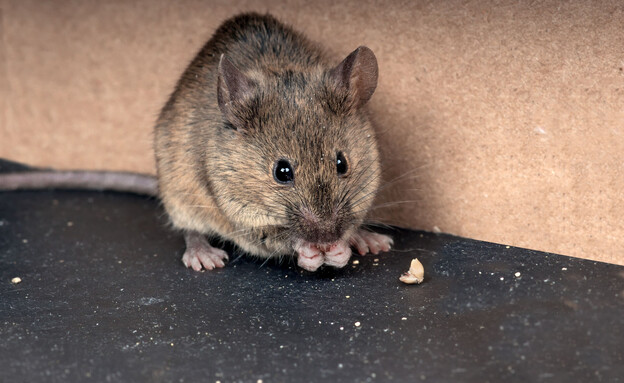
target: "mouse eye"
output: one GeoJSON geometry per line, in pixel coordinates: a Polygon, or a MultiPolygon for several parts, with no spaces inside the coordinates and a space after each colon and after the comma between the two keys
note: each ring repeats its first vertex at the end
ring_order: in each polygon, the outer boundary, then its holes
{"type": "Polygon", "coordinates": [[[289,161],[284,159],[280,159],[275,163],[273,171],[273,175],[275,180],[279,183],[283,184],[287,184],[292,183],[294,179],[294,175],[292,167],[289,161]]]}
{"type": "Polygon", "coordinates": [[[340,176],[346,176],[348,172],[349,169],[347,160],[343,152],[339,151],[341,152],[337,152],[336,158],[336,162],[337,174],[340,176]]]}

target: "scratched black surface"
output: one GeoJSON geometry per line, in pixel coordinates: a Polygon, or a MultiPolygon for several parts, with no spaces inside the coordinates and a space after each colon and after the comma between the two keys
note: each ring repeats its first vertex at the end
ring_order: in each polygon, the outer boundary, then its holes
{"type": "Polygon", "coordinates": [[[110,382],[353,382],[420,381],[443,382],[566,382],[589,381],[620,382],[624,377],[624,267],[448,236],[401,230],[395,231],[396,251],[378,256],[358,257],[360,264],[313,274],[298,270],[293,263],[260,262],[243,256],[229,263],[225,269],[199,273],[185,269],[179,260],[185,246],[181,236],[167,228],[163,212],[156,201],[129,194],[69,191],[0,192],[0,381],[23,382],[105,381],[110,382]],[[403,286],[397,279],[415,256],[425,265],[426,279],[422,285],[403,286]],[[21,277],[21,284],[10,283],[13,277],[21,277]]]}

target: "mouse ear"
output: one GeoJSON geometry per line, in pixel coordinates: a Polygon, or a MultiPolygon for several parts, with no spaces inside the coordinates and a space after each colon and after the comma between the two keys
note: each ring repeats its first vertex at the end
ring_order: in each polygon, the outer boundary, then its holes
{"type": "Polygon", "coordinates": [[[223,114],[233,125],[239,129],[244,128],[245,115],[244,112],[244,107],[254,94],[254,83],[244,74],[222,53],[218,66],[218,79],[217,96],[219,108],[223,114]]]}
{"type": "Polygon", "coordinates": [[[372,96],[377,86],[378,72],[378,66],[376,58],[373,52],[365,46],[361,46],[346,57],[343,61],[330,71],[330,75],[336,87],[339,92],[347,92],[348,106],[357,108],[365,104],[372,96]]]}

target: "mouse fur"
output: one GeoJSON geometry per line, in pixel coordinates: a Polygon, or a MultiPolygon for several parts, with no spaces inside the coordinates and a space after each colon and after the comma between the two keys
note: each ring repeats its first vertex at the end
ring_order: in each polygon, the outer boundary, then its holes
{"type": "Polygon", "coordinates": [[[204,236],[217,236],[233,242],[246,252],[262,258],[298,254],[298,265],[312,272],[322,265],[341,267],[347,263],[353,246],[362,254],[389,250],[392,240],[388,237],[361,229],[380,184],[380,163],[375,134],[365,107],[376,87],[378,74],[376,58],[370,49],[361,46],[340,62],[329,59],[317,45],[270,15],[248,13],[233,17],[222,24],[186,69],[155,125],[155,149],[160,197],[174,227],[184,231],[188,246],[182,261],[194,269],[222,267],[228,254],[209,245],[204,236]],[[285,165],[280,170],[293,177],[285,184],[275,177],[276,164],[285,165]],[[343,175],[337,172],[338,156],[341,160],[343,175]]]}
{"type": "Polygon", "coordinates": [[[375,135],[365,108],[377,85],[377,61],[371,50],[361,46],[340,62],[327,57],[318,46],[271,16],[250,13],[233,17],[222,24],[185,71],[161,113],[155,128],[155,148],[158,177],[121,172],[32,170],[0,174],[0,190],[73,189],[110,190],[160,196],[172,224],[184,233],[186,248],[181,261],[196,270],[224,267],[227,253],[210,245],[205,236],[217,236],[231,241],[249,253],[261,257],[297,255],[297,265],[312,272],[323,265],[342,267],[348,263],[352,246],[359,254],[387,252],[392,244],[391,237],[363,230],[362,226],[379,186],[380,168],[375,135]],[[277,170],[289,171],[278,176],[277,170]]]}

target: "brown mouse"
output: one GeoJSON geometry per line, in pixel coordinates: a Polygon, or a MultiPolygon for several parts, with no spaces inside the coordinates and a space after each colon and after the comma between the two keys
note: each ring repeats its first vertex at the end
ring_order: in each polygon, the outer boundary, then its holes
{"type": "MultiPolygon", "coordinates": [[[[186,266],[197,270],[223,267],[228,254],[208,244],[205,236],[217,236],[230,241],[250,254],[265,258],[297,254],[299,267],[313,272],[323,264],[342,268],[349,261],[352,246],[361,254],[389,251],[392,241],[390,237],[361,229],[380,184],[380,164],[375,134],[365,108],[377,85],[378,70],[376,58],[369,48],[359,47],[339,63],[332,63],[318,47],[302,35],[269,15],[250,13],[233,17],[222,24],[187,68],[161,113],[155,128],[155,148],[159,194],[173,225],[184,232],[187,247],[182,259],[186,266]]],[[[147,177],[142,183],[148,195],[155,189],[147,177]]]]}

